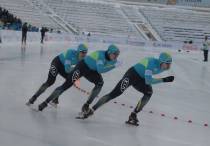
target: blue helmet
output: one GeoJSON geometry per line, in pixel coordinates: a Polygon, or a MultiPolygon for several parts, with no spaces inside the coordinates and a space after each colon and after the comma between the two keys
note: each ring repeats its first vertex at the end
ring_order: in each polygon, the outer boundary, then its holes
{"type": "Polygon", "coordinates": [[[108,47],[107,53],[110,54],[115,54],[119,55],[120,51],[119,49],[116,45],[112,44],[108,47]]]}
{"type": "Polygon", "coordinates": [[[77,49],[78,52],[88,52],[88,49],[87,45],[82,43],[81,45],[80,43],[77,49]]]}
{"type": "Polygon", "coordinates": [[[172,63],[172,58],[170,54],[166,52],[162,52],[161,54],[160,52],[159,61],[162,63],[172,63]]]}

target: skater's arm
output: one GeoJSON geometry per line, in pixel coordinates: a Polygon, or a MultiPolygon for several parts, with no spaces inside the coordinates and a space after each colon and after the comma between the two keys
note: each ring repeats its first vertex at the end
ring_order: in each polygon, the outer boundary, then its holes
{"type": "Polygon", "coordinates": [[[65,70],[66,73],[70,73],[72,69],[71,65],[72,67],[72,65],[70,60],[65,60],[64,66],[65,70]]]}
{"type": "Polygon", "coordinates": [[[74,50],[68,49],[64,55],[65,56],[65,60],[64,65],[65,71],[66,73],[70,73],[73,68],[72,65],[74,65],[73,61],[73,57],[74,59],[76,54],[77,55],[74,50]]]}
{"type": "Polygon", "coordinates": [[[159,64],[158,66],[155,60],[151,58],[151,59],[146,60],[144,66],[145,64],[145,75],[144,73],[145,78],[145,82],[147,85],[160,83],[164,82],[162,80],[162,78],[153,78],[153,71],[161,70],[160,69],[159,67],[158,69],[159,64]]]}
{"type": "Polygon", "coordinates": [[[107,72],[113,69],[114,68],[115,68],[114,62],[113,64],[105,64],[102,60],[98,60],[96,64],[97,70],[100,74],[101,73],[107,72]]]}
{"type": "Polygon", "coordinates": [[[152,70],[145,70],[145,82],[147,85],[161,83],[163,82],[161,78],[153,78],[152,75],[152,70]]]}

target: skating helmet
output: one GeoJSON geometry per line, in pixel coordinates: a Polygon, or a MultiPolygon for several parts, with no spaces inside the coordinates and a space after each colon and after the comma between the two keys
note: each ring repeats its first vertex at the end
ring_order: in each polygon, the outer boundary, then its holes
{"type": "Polygon", "coordinates": [[[88,52],[88,48],[87,45],[82,43],[81,45],[80,43],[77,49],[78,52],[86,52],[87,53],[88,52]]]}
{"type": "Polygon", "coordinates": [[[116,45],[112,44],[108,47],[107,53],[110,54],[114,54],[119,55],[120,54],[120,50],[119,49],[116,45]]]}
{"type": "Polygon", "coordinates": [[[163,53],[160,53],[159,59],[161,63],[172,63],[172,58],[170,54],[166,52],[161,52],[163,53]]]}

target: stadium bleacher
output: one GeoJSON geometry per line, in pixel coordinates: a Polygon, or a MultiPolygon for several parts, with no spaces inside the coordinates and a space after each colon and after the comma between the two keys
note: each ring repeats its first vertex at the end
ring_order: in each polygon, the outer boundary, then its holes
{"type": "Polygon", "coordinates": [[[63,29],[58,25],[48,16],[42,13],[38,8],[28,1],[26,0],[0,0],[0,6],[6,9],[11,13],[19,18],[24,22],[27,22],[32,25],[39,27],[45,26],[46,27],[56,29],[63,29]]]}
{"type": "MultiPolygon", "coordinates": [[[[149,4],[143,5],[132,5],[114,2],[89,1],[85,0],[80,1],[78,0],[44,0],[39,1],[45,4],[41,8],[38,0],[0,0],[0,6],[8,10],[23,21],[38,27],[44,26],[58,30],[65,30],[62,26],[55,22],[48,12],[48,8],[51,9],[58,19],[62,20],[80,33],[85,32],[90,32],[91,34],[104,35],[110,35],[122,37],[135,37],[141,40],[145,40],[145,30],[154,38],[161,38],[162,41],[180,41],[191,40],[200,42],[205,36],[210,34],[210,29],[209,25],[210,21],[210,11],[198,11],[197,8],[189,8],[164,5],[159,5],[155,6],[154,4],[150,5],[149,4]]],[[[166,0],[159,0],[158,3],[166,3],[166,0]]]]}

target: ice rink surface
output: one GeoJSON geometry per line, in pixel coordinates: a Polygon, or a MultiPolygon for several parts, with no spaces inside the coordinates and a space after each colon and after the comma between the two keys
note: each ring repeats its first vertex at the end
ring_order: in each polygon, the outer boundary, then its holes
{"type": "MultiPolygon", "coordinates": [[[[145,107],[143,112],[139,113],[140,127],[134,127],[124,124],[132,110],[129,106],[135,106],[142,95],[131,87],[127,89],[124,94],[103,106],[91,118],[84,120],[79,120],[75,119],[83,104],[87,100],[87,95],[73,87],[65,92],[60,96],[60,106],[56,109],[50,106],[42,112],[35,112],[28,108],[25,104],[28,100],[46,79],[50,65],[51,60],[57,55],[70,47],[76,47],[78,44],[70,43],[50,43],[42,45],[38,43],[31,43],[26,45],[26,49],[21,49],[20,44],[1,44],[0,49],[0,145],[3,146],[84,146],[182,146],[206,146],[210,145],[210,127],[203,124],[210,124],[210,62],[205,63],[202,61],[203,57],[201,52],[186,52],[170,51],[173,57],[173,62],[171,70],[159,76],[175,75],[175,81],[172,83],[154,85],[153,88],[154,93],[149,102],[145,107]],[[193,123],[188,123],[189,119],[193,123]],[[177,120],[173,119],[176,115],[177,120]]],[[[102,96],[110,91],[121,78],[128,68],[139,61],[142,57],[153,56],[158,57],[160,50],[146,49],[120,45],[121,53],[119,59],[123,61],[123,65],[103,75],[105,84],[99,96],[102,96]]],[[[58,76],[55,84],[42,94],[35,104],[35,107],[46,98],[55,88],[63,83],[64,79],[58,76]]],[[[107,44],[89,44],[89,53],[97,49],[107,49],[107,44]]],[[[82,78],[80,88],[90,91],[94,85],[82,78]]],[[[99,99],[95,99],[95,102],[99,99]]]]}

